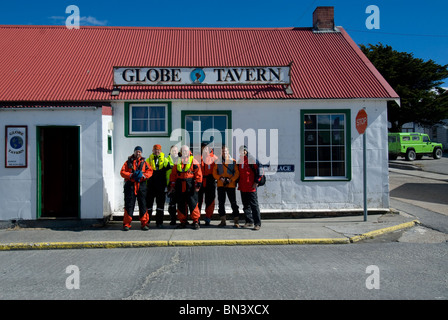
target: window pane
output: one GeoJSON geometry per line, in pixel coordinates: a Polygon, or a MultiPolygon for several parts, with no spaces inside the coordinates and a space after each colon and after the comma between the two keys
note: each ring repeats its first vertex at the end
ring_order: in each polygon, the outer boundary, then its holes
{"type": "Polygon", "coordinates": [[[150,131],[165,131],[165,121],[161,120],[151,120],[149,121],[150,127],[150,131]]]}
{"type": "Polygon", "coordinates": [[[329,147],[319,147],[318,152],[318,160],[321,161],[330,161],[331,159],[331,148],[329,147]]]}
{"type": "Polygon", "coordinates": [[[305,165],[305,176],[309,177],[316,176],[317,176],[317,162],[306,162],[305,165]]]}
{"type": "Polygon", "coordinates": [[[319,162],[319,169],[318,176],[324,177],[328,177],[331,176],[331,162],[319,162]]]}
{"type": "Polygon", "coordinates": [[[185,129],[189,132],[191,132],[193,129],[193,121],[192,117],[187,116],[186,118],[185,116],[185,129]]]}
{"type": "Polygon", "coordinates": [[[328,115],[319,115],[318,118],[318,129],[321,130],[329,130],[330,128],[330,116],[328,115]]]}
{"type": "Polygon", "coordinates": [[[332,147],[332,160],[335,161],[344,161],[345,159],[345,148],[343,147],[332,147]]]}
{"type": "Polygon", "coordinates": [[[319,162],[319,177],[331,177],[331,162],[319,162]]]}
{"type": "Polygon", "coordinates": [[[332,115],[331,118],[332,125],[332,129],[335,130],[344,129],[345,127],[345,115],[332,115]]]}
{"type": "Polygon", "coordinates": [[[317,161],[317,147],[306,147],[305,150],[305,157],[306,161],[317,161]]]}
{"type": "Polygon", "coordinates": [[[319,145],[330,145],[331,141],[330,140],[330,131],[319,131],[318,136],[319,145]]]}
{"type": "Polygon", "coordinates": [[[151,107],[150,110],[150,118],[153,119],[165,119],[165,107],[151,107]]]}
{"type": "Polygon", "coordinates": [[[305,134],[305,145],[317,145],[317,141],[316,137],[317,135],[317,131],[306,131],[305,134]]]}
{"type": "Polygon", "coordinates": [[[144,132],[148,131],[148,121],[146,120],[132,120],[132,131],[135,132],[144,132]]]}
{"type": "Polygon", "coordinates": [[[144,106],[136,106],[132,107],[132,118],[134,119],[138,118],[139,119],[147,119],[148,117],[148,107],[144,106]]]}
{"type": "Polygon", "coordinates": [[[344,131],[340,130],[333,130],[332,133],[332,145],[344,145],[344,131]]]}
{"type": "Polygon", "coordinates": [[[345,177],[345,166],[344,162],[333,162],[332,165],[333,171],[332,175],[334,176],[345,177]]]}
{"type": "Polygon", "coordinates": [[[316,129],[316,116],[314,115],[306,115],[305,114],[304,119],[305,130],[316,129]]]}
{"type": "Polygon", "coordinates": [[[227,127],[227,116],[223,116],[219,115],[220,116],[214,116],[214,128],[222,132],[225,132],[225,130],[227,127]]]}
{"type": "Polygon", "coordinates": [[[213,117],[211,116],[202,116],[200,117],[201,125],[201,130],[204,131],[208,129],[213,127],[213,117]]]}

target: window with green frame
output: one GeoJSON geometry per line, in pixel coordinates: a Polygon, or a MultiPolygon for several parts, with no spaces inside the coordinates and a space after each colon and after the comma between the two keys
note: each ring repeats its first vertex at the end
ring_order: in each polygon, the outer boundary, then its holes
{"type": "MultiPolygon", "coordinates": [[[[193,153],[199,151],[200,143],[196,145],[193,144],[196,137],[200,137],[200,141],[208,144],[213,148],[217,147],[219,137],[221,145],[228,144],[227,138],[225,132],[226,129],[231,129],[231,111],[188,111],[181,111],[182,123],[182,128],[186,130],[190,137],[190,148],[193,153]],[[210,129],[214,129],[216,134],[205,137],[204,132],[210,129]]],[[[215,152],[219,152],[216,149],[215,152]]]]}
{"type": "Polygon", "coordinates": [[[171,133],[171,102],[152,102],[125,102],[125,136],[169,136],[171,133]]]}
{"type": "Polygon", "coordinates": [[[301,150],[302,176],[302,181],[343,180],[350,180],[351,176],[350,117],[350,110],[301,110],[301,121],[302,125],[301,136],[302,146],[301,150]]]}

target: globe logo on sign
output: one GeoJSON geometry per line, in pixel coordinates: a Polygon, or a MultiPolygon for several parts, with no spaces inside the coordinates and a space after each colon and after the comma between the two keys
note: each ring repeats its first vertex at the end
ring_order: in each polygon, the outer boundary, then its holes
{"type": "Polygon", "coordinates": [[[203,70],[200,68],[196,68],[191,72],[190,77],[191,81],[196,84],[199,84],[203,82],[205,78],[205,74],[203,70]]]}
{"type": "Polygon", "coordinates": [[[10,139],[10,145],[12,148],[17,150],[18,149],[22,148],[23,144],[23,140],[22,138],[18,136],[15,136],[10,139]]]}

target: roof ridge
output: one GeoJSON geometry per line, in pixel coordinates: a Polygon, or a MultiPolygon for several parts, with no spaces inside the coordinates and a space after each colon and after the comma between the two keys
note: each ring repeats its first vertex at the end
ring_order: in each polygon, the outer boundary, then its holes
{"type": "MultiPolygon", "coordinates": [[[[223,30],[227,31],[232,30],[286,30],[307,29],[311,29],[311,27],[303,27],[299,28],[295,27],[166,27],[144,26],[80,26],[80,29],[139,29],[146,30],[150,29],[157,30],[217,30],[215,31],[223,30]]],[[[12,28],[35,29],[43,28],[56,29],[66,29],[66,25],[0,25],[0,28],[12,28]]]]}

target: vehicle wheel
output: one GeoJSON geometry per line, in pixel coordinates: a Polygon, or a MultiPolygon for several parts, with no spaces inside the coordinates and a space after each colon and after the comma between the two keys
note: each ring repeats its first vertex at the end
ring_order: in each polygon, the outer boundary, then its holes
{"type": "Polygon", "coordinates": [[[406,160],[410,161],[414,161],[416,158],[416,154],[415,150],[411,149],[408,149],[406,153],[406,160]]]}
{"type": "Polygon", "coordinates": [[[443,155],[443,153],[442,149],[438,148],[436,148],[433,152],[433,158],[436,159],[441,159],[443,155]]]}

